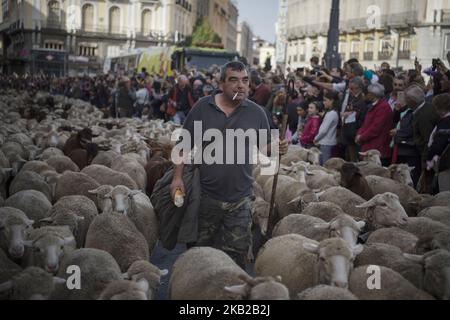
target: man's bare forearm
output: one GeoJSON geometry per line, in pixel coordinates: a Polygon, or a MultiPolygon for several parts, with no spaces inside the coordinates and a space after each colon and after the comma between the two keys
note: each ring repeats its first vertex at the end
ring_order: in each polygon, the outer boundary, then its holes
{"type": "Polygon", "coordinates": [[[182,164],[174,166],[174,172],[173,179],[182,179],[183,175],[184,168],[184,164],[182,162],[182,164]]]}

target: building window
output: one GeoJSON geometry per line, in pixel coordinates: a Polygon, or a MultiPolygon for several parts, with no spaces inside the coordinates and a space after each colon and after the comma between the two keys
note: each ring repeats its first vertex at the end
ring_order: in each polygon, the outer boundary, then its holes
{"type": "Polygon", "coordinates": [[[375,44],[373,39],[367,39],[365,42],[365,50],[363,51],[368,52],[374,52],[375,44]]]}
{"type": "Polygon", "coordinates": [[[390,38],[384,38],[386,39],[382,39],[380,44],[381,50],[379,51],[384,52],[390,53],[393,51],[394,47],[394,43],[392,39],[390,38]]]}
{"type": "Polygon", "coordinates": [[[149,35],[151,31],[152,12],[148,9],[147,9],[142,12],[141,30],[144,35],[149,35]]]}
{"type": "Polygon", "coordinates": [[[3,19],[6,19],[8,17],[9,13],[9,0],[2,0],[2,5],[3,19]]]}
{"type": "Polygon", "coordinates": [[[120,9],[117,7],[112,7],[109,11],[109,32],[112,33],[119,33],[120,29],[120,9]]]}
{"type": "Polygon", "coordinates": [[[60,42],[54,42],[48,41],[44,43],[44,48],[50,50],[57,50],[61,51],[64,50],[64,44],[60,42]]]}
{"type": "Polygon", "coordinates": [[[54,1],[56,0],[48,2],[48,22],[49,26],[56,27],[58,27],[60,20],[60,6],[59,1],[54,1]]]}
{"type": "Polygon", "coordinates": [[[87,31],[93,31],[94,23],[94,8],[92,4],[87,4],[83,6],[82,11],[82,30],[87,31]]]}
{"type": "Polygon", "coordinates": [[[90,46],[84,45],[80,45],[78,49],[78,55],[80,56],[84,56],[91,57],[96,56],[96,52],[97,48],[90,46]]]}
{"type": "Polygon", "coordinates": [[[407,52],[411,51],[411,39],[402,39],[401,51],[406,52],[407,52]]]}
{"type": "Polygon", "coordinates": [[[353,40],[351,43],[351,52],[354,53],[358,53],[360,52],[361,44],[359,40],[353,40]]]}

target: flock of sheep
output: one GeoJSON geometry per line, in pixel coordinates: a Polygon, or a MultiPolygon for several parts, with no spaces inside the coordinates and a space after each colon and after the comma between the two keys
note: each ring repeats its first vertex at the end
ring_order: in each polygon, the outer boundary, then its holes
{"type": "MultiPolygon", "coordinates": [[[[223,252],[212,248],[192,248],[178,258],[169,274],[149,262],[158,240],[158,218],[149,199],[155,184],[170,168],[171,134],[177,127],[171,123],[130,119],[103,119],[103,114],[90,104],[58,96],[52,97],[42,93],[30,98],[27,93],[3,92],[0,101],[0,299],[154,299],[163,277],[167,277],[170,299],[185,300],[237,299],[252,300],[297,299],[303,300],[404,299],[450,299],[450,192],[434,196],[418,194],[411,186],[410,168],[404,164],[382,168],[379,153],[373,150],[363,154],[364,162],[349,163],[333,158],[323,166],[319,166],[319,151],[291,146],[287,155],[283,157],[275,198],[276,224],[269,240],[260,248],[254,242],[247,258],[254,263],[255,278],[251,276],[223,252]],[[80,269],[81,288],[70,288],[68,271],[73,265],[80,269]],[[378,267],[381,285],[374,289],[367,285],[374,265],[378,267]],[[83,133],[88,127],[94,138],[87,142],[83,133]]],[[[255,166],[255,199],[252,210],[254,228],[268,238],[269,214],[273,177],[261,175],[261,166],[255,166]]]]}

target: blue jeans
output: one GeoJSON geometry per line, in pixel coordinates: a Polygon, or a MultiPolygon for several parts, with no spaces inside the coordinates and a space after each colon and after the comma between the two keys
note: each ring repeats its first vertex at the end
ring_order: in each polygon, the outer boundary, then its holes
{"type": "Polygon", "coordinates": [[[187,116],[186,115],[184,111],[178,111],[173,118],[173,122],[176,124],[181,125],[183,125],[185,121],[187,116]]]}
{"type": "Polygon", "coordinates": [[[323,165],[332,157],[332,151],[334,147],[335,146],[331,146],[321,145],[320,148],[321,153],[320,158],[320,164],[323,165]]]}

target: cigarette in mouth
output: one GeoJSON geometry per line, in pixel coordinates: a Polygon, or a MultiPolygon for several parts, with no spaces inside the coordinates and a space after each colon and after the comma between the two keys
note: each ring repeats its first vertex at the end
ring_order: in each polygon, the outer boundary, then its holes
{"type": "Polygon", "coordinates": [[[235,101],[237,97],[239,94],[240,93],[236,93],[234,97],[233,96],[233,101],[235,101]]]}

